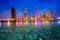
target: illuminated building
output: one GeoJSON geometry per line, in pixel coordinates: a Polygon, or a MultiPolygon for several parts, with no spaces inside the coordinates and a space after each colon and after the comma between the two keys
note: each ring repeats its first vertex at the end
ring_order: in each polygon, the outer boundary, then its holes
{"type": "Polygon", "coordinates": [[[24,11],[24,18],[27,17],[27,7],[24,11]]]}
{"type": "Polygon", "coordinates": [[[48,20],[49,16],[48,14],[44,14],[44,19],[47,20],[48,20]]]}
{"type": "MultiPolygon", "coordinates": [[[[14,7],[12,7],[11,10],[11,20],[10,18],[6,19],[2,19],[2,20],[6,21],[7,19],[7,24],[8,26],[12,24],[12,25],[16,25],[20,26],[25,25],[31,25],[29,24],[33,25],[37,25],[46,24],[48,25],[50,20],[52,25],[53,21],[54,20],[60,20],[60,17],[58,18],[53,17],[52,14],[52,10],[50,10],[49,14],[45,14],[42,16],[40,16],[40,12],[36,12],[36,16],[32,16],[31,18],[28,17],[27,12],[27,7],[24,11],[24,17],[18,18],[16,18],[16,11],[14,7]],[[11,21],[11,22],[10,23],[10,21],[11,21]]],[[[4,24],[0,22],[0,25],[4,24]]],[[[60,21],[57,22],[60,23],[60,21]]],[[[0,20],[1,21],[1,18],[0,20]]]]}
{"type": "Polygon", "coordinates": [[[50,18],[52,18],[52,11],[51,9],[49,14],[50,18]]]}
{"type": "Polygon", "coordinates": [[[29,25],[29,19],[27,15],[27,7],[24,11],[24,25],[29,25]]]}
{"type": "Polygon", "coordinates": [[[56,20],[55,19],[52,14],[52,10],[50,10],[49,15],[49,20],[54,21],[52,20],[56,20]]]}

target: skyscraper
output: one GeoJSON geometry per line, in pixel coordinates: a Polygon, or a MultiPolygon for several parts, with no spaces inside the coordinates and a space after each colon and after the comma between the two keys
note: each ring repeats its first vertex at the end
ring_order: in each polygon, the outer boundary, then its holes
{"type": "Polygon", "coordinates": [[[12,7],[11,10],[11,18],[15,20],[12,21],[12,25],[15,26],[16,24],[16,11],[14,7],[12,7]]]}
{"type": "Polygon", "coordinates": [[[24,13],[24,25],[29,25],[29,19],[27,15],[27,8],[25,8],[24,13]]]}
{"type": "Polygon", "coordinates": [[[11,15],[12,19],[16,19],[16,11],[14,7],[12,7],[11,10],[11,15]]]}
{"type": "Polygon", "coordinates": [[[52,17],[52,10],[51,9],[49,14],[51,19],[52,17]]]}
{"type": "Polygon", "coordinates": [[[27,8],[25,8],[24,13],[24,17],[27,17],[27,8]]]}

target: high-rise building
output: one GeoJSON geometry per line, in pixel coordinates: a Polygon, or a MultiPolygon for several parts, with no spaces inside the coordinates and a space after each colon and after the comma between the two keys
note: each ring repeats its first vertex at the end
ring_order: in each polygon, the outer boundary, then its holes
{"type": "Polygon", "coordinates": [[[47,14],[45,14],[43,15],[45,19],[48,19],[49,15],[47,14]]]}
{"type": "Polygon", "coordinates": [[[29,25],[29,19],[27,15],[27,8],[25,8],[24,13],[24,25],[29,25]]]}
{"type": "Polygon", "coordinates": [[[14,7],[12,7],[11,10],[11,18],[15,20],[12,21],[12,25],[15,26],[16,24],[16,11],[14,7]]]}
{"type": "Polygon", "coordinates": [[[14,7],[12,7],[11,10],[11,15],[12,19],[16,19],[16,11],[14,7]]]}
{"type": "Polygon", "coordinates": [[[51,19],[52,17],[52,10],[51,9],[49,14],[51,19]]]}
{"type": "Polygon", "coordinates": [[[24,17],[27,17],[27,8],[25,8],[24,13],[24,17]]]}

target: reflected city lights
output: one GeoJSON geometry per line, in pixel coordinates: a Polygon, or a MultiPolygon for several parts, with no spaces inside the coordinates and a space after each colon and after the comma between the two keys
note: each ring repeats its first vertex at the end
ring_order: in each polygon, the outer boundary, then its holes
{"type": "Polygon", "coordinates": [[[10,26],[10,21],[8,21],[7,25],[10,26]]]}
{"type": "Polygon", "coordinates": [[[42,24],[45,24],[45,21],[43,19],[42,24]]]}
{"type": "Polygon", "coordinates": [[[24,25],[27,25],[25,26],[29,25],[28,21],[24,21],[24,25]]]}
{"type": "Polygon", "coordinates": [[[16,25],[18,25],[18,21],[16,21],[16,25]]]}
{"type": "Polygon", "coordinates": [[[58,22],[60,25],[60,20],[58,22]]]}
{"type": "Polygon", "coordinates": [[[23,24],[21,19],[18,23],[21,27],[23,24]]]}
{"type": "Polygon", "coordinates": [[[8,21],[7,24],[7,26],[10,26],[10,21],[8,21]]]}
{"type": "Polygon", "coordinates": [[[41,21],[39,20],[37,20],[37,26],[40,26],[41,25],[41,21]]]}
{"type": "Polygon", "coordinates": [[[1,20],[0,18],[0,27],[2,25],[1,20]]]}
{"type": "Polygon", "coordinates": [[[1,21],[0,23],[0,27],[2,25],[1,21]]]}
{"type": "MultiPolygon", "coordinates": [[[[56,20],[60,19],[60,18],[56,19],[58,18],[53,17],[52,12],[52,10],[49,11],[49,15],[48,13],[44,14],[41,16],[39,11],[38,13],[37,11],[36,16],[29,17],[28,14],[27,9],[24,10],[24,16],[19,18],[16,17],[16,11],[14,7],[13,7],[11,11],[11,18],[3,19],[5,18],[1,19],[0,20],[0,25],[3,25],[5,22],[6,25],[10,26],[11,24],[14,25],[21,26],[26,25],[30,25],[30,24],[34,26],[39,26],[43,24],[43,25],[47,25],[50,24],[49,20],[50,21],[52,21],[53,19],[53,21],[56,20]],[[3,21],[4,23],[2,23],[3,21]]],[[[57,22],[60,23],[60,21],[57,22]]],[[[51,22],[52,23],[54,22],[51,22]]]]}
{"type": "Polygon", "coordinates": [[[35,20],[32,20],[31,23],[32,26],[36,25],[35,24],[35,20]]]}
{"type": "Polygon", "coordinates": [[[8,17],[7,22],[7,26],[10,26],[10,19],[8,17]]]}
{"type": "Polygon", "coordinates": [[[45,22],[45,25],[49,25],[49,21],[47,19],[45,22]]]}

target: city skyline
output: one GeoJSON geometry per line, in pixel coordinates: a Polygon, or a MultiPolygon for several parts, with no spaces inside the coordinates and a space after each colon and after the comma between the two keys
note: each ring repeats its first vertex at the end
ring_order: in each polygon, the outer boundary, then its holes
{"type": "Polygon", "coordinates": [[[48,13],[50,10],[51,8],[53,12],[53,16],[56,17],[60,17],[60,5],[59,7],[60,3],[59,0],[45,0],[47,1],[41,0],[36,0],[38,1],[34,0],[29,0],[31,1],[25,0],[20,1],[22,0],[18,1],[20,0],[12,0],[14,1],[10,0],[6,0],[2,1],[2,0],[0,2],[0,18],[4,18],[11,17],[11,9],[12,5],[16,10],[16,13],[17,17],[24,16],[24,9],[27,8],[29,17],[35,16],[37,11],[39,11],[42,16],[44,13],[48,13]]]}

